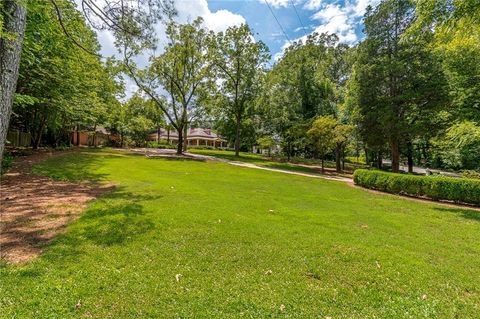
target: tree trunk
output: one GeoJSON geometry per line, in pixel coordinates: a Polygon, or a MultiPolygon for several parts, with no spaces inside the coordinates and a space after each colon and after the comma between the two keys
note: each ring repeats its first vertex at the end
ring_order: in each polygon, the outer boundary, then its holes
{"type": "Polygon", "coordinates": [[[167,130],[167,143],[171,144],[170,143],[170,127],[168,127],[167,130]]]}
{"type": "Polygon", "coordinates": [[[408,169],[408,173],[413,173],[413,145],[411,141],[407,142],[407,157],[408,169]]]}
{"type": "Polygon", "coordinates": [[[96,147],[98,146],[96,144],[97,140],[96,129],[97,125],[95,123],[94,128],[93,142],[93,146],[96,147]]]}
{"type": "Polygon", "coordinates": [[[322,154],[321,163],[321,172],[324,173],[324,157],[322,154]]]}
{"type": "Polygon", "coordinates": [[[21,52],[23,39],[25,30],[26,18],[26,9],[21,1],[15,0],[5,0],[0,14],[3,21],[3,28],[6,33],[11,33],[14,38],[10,39],[4,37],[0,39],[0,164],[2,161],[6,138],[11,114],[14,95],[18,78],[21,52]]]}
{"type": "Polygon", "coordinates": [[[183,138],[183,152],[186,152],[187,151],[188,141],[187,139],[188,125],[185,125],[184,128],[183,135],[184,133],[183,138]]]}
{"type": "Polygon", "coordinates": [[[340,146],[337,145],[335,149],[336,168],[336,170],[337,172],[341,172],[341,150],[340,146]]]}
{"type": "Polygon", "coordinates": [[[287,161],[290,161],[291,155],[291,144],[289,141],[287,144],[287,161]]]}
{"type": "Polygon", "coordinates": [[[36,138],[35,138],[33,147],[34,149],[38,149],[40,145],[43,133],[43,131],[45,127],[45,123],[42,123],[36,135],[36,138]]]}
{"type": "Polygon", "coordinates": [[[241,125],[241,115],[238,115],[237,113],[236,120],[236,126],[235,145],[235,156],[239,157],[240,143],[241,125]]]}
{"type": "Polygon", "coordinates": [[[161,142],[160,141],[161,128],[159,127],[157,127],[157,143],[161,142]]]}
{"type": "Polygon", "coordinates": [[[383,152],[379,151],[377,153],[377,167],[378,169],[382,169],[383,168],[383,164],[382,153],[383,152]]]}
{"type": "Polygon", "coordinates": [[[390,142],[391,149],[392,165],[392,172],[397,173],[399,172],[400,161],[400,157],[399,144],[398,140],[394,138],[392,138],[390,142]]]}
{"type": "Polygon", "coordinates": [[[183,127],[179,127],[177,130],[178,135],[177,146],[177,155],[182,155],[183,153],[183,127]]]}
{"type": "Polygon", "coordinates": [[[45,117],[43,117],[40,126],[36,132],[33,141],[33,149],[38,149],[40,145],[44,129],[45,129],[46,121],[45,117]]]}

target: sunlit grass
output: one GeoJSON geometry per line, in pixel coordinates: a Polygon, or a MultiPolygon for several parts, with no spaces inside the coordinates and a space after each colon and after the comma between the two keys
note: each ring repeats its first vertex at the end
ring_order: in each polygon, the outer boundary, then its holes
{"type": "Polygon", "coordinates": [[[310,318],[478,318],[480,301],[480,213],[471,210],[448,208],[434,204],[414,202],[388,195],[378,195],[337,182],[232,166],[224,163],[157,159],[98,151],[53,158],[35,167],[35,172],[61,179],[116,183],[117,190],[93,202],[84,214],[50,245],[39,259],[24,266],[1,266],[0,318],[258,318],[273,317],[310,318]]]}

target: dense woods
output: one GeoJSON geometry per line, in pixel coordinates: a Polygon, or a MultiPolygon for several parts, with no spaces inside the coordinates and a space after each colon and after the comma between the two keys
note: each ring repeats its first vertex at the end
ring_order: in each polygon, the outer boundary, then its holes
{"type": "Polygon", "coordinates": [[[117,7],[114,15],[108,16],[109,11],[79,11],[71,1],[11,1],[1,4],[1,52],[2,72],[6,74],[6,62],[15,65],[6,43],[21,45],[23,5],[27,12],[18,79],[2,76],[2,142],[6,139],[6,123],[10,115],[10,128],[31,134],[31,147],[50,146],[71,146],[71,132],[104,128],[119,137],[114,141],[118,146],[141,145],[148,134],[167,127],[179,134],[178,153],[184,152],[187,128],[199,125],[215,129],[229,140],[229,145],[236,153],[257,148],[275,150],[278,156],[336,160],[338,172],[347,156],[381,168],[386,166],[382,159],[391,159],[391,171],[397,172],[403,162],[411,173],[414,165],[452,169],[480,169],[480,6],[473,0],[383,0],[375,7],[368,7],[364,19],[364,39],[354,46],[341,43],[335,34],[310,34],[305,40],[292,43],[278,60],[272,60],[265,44],[258,40],[247,25],[234,26],[218,33],[206,29],[201,18],[185,25],[175,22],[175,12],[168,1],[156,6],[147,1],[136,8],[130,0],[125,7],[117,7]],[[119,54],[114,58],[101,57],[94,29],[109,29],[115,36],[119,54]],[[147,65],[136,65],[135,60],[157,46],[155,28],[156,23],[164,23],[168,42],[158,55],[150,54],[147,65]],[[131,97],[125,96],[125,78],[135,83],[139,91],[131,97]],[[15,83],[15,95],[7,96],[15,83]]]}

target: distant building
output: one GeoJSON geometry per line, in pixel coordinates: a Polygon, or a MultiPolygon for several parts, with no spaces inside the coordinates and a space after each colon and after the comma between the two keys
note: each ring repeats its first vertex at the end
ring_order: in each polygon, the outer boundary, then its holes
{"type": "MultiPolygon", "coordinates": [[[[222,148],[227,146],[227,140],[226,140],[212,131],[211,129],[199,128],[190,128],[187,132],[187,146],[209,146],[217,148],[222,148]]],[[[156,131],[148,135],[148,141],[157,141],[157,139],[168,141],[175,144],[178,142],[178,133],[174,130],[168,131],[164,129],[160,129],[159,133],[156,131]]]]}
{"type": "Polygon", "coordinates": [[[96,146],[105,145],[109,142],[111,138],[111,134],[103,127],[97,127],[95,131],[91,130],[75,130],[70,133],[71,143],[77,146],[96,146]]]}

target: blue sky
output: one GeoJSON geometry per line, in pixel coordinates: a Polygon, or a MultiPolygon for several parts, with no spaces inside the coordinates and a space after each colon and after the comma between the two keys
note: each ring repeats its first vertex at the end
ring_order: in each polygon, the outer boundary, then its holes
{"type": "MultiPolygon", "coordinates": [[[[266,43],[270,50],[273,62],[281,57],[283,50],[290,44],[286,37],[292,41],[297,40],[312,32],[325,33],[336,33],[341,41],[350,44],[356,43],[363,38],[362,29],[362,19],[367,5],[375,5],[380,0],[175,0],[175,5],[179,14],[174,18],[180,23],[192,22],[196,17],[201,16],[204,20],[205,27],[216,32],[223,31],[230,26],[247,22],[254,32],[255,39],[266,43]],[[281,30],[265,1],[267,1],[284,30],[286,35],[281,30]],[[299,18],[295,12],[297,8],[299,18]]],[[[105,56],[115,55],[117,51],[114,45],[114,38],[110,30],[97,31],[99,41],[102,47],[101,53],[105,56]]],[[[165,34],[165,27],[159,23],[156,34],[159,46],[156,53],[160,54],[168,41],[165,34]]],[[[148,55],[138,56],[137,63],[143,67],[148,66],[148,55]]],[[[132,81],[127,81],[127,92],[133,92],[137,89],[132,81]]]]}
{"type": "MultiPolygon", "coordinates": [[[[362,19],[365,9],[369,4],[374,5],[377,1],[367,0],[336,1],[332,0],[267,0],[285,32],[285,36],[264,0],[208,0],[208,9],[214,13],[220,10],[227,10],[234,14],[242,16],[254,31],[257,40],[261,40],[267,44],[273,56],[281,52],[282,48],[288,43],[287,36],[290,40],[294,40],[314,31],[337,33],[340,37],[341,41],[352,44],[362,39],[362,19]]],[[[186,1],[196,1],[194,0],[182,0],[186,1]]]]}

